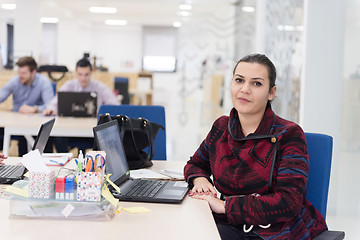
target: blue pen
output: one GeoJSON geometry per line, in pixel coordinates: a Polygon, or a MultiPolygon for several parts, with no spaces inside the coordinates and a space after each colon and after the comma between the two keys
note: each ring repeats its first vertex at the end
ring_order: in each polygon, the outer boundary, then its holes
{"type": "Polygon", "coordinates": [[[62,163],[60,163],[56,161],[51,159],[50,162],[57,164],[61,166],[65,165],[62,163]]]}

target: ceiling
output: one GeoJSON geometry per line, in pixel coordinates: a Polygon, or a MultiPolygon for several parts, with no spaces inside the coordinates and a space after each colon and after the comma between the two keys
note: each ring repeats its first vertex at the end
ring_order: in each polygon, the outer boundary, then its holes
{"type": "MultiPolygon", "coordinates": [[[[179,4],[188,3],[192,4],[192,11],[193,15],[200,11],[202,12],[206,11],[213,12],[220,6],[238,3],[240,0],[107,0],[103,1],[99,0],[21,0],[24,1],[33,1],[38,3],[40,7],[40,13],[41,17],[56,17],[60,19],[75,20],[95,24],[104,24],[105,19],[123,19],[127,20],[129,25],[141,25],[145,24],[164,25],[172,25],[173,22],[183,20],[182,17],[177,14],[179,10],[179,4]],[[117,13],[113,14],[102,14],[90,13],[88,9],[90,6],[117,7],[117,13]]],[[[0,18],[11,18],[14,11],[0,9],[0,18]]],[[[0,3],[14,3],[21,4],[21,1],[11,0],[0,0],[0,3]]]]}
{"type": "MultiPolygon", "coordinates": [[[[178,6],[184,3],[188,3],[192,4],[192,10],[193,16],[201,12],[216,12],[219,7],[227,6],[230,4],[237,4],[241,2],[245,3],[246,5],[251,4],[255,7],[257,1],[251,0],[102,0],[14,0],[0,0],[0,3],[16,3],[21,4],[21,1],[33,1],[38,3],[40,7],[40,15],[43,17],[56,17],[60,19],[77,21],[94,25],[103,25],[106,19],[122,19],[127,20],[129,26],[148,25],[171,25],[176,21],[183,21],[186,19],[178,15],[178,6]],[[89,6],[101,6],[116,7],[118,11],[114,14],[95,14],[88,11],[89,6]]],[[[344,1],[347,8],[346,15],[348,27],[360,27],[360,0],[348,0],[344,1]]],[[[6,18],[9,22],[13,17],[15,11],[6,10],[0,8],[0,19],[6,18]]]]}

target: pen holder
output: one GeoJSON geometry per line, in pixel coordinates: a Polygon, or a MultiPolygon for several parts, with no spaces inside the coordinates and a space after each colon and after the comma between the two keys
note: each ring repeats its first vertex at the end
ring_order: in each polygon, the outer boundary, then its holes
{"type": "Polygon", "coordinates": [[[103,176],[102,172],[78,172],[77,177],[77,200],[80,201],[99,202],[101,199],[101,191],[103,180],[103,176]]]}
{"type": "Polygon", "coordinates": [[[52,198],[52,197],[54,193],[54,182],[55,176],[54,171],[50,171],[52,172],[30,172],[29,175],[29,198],[48,199],[52,198]]]}

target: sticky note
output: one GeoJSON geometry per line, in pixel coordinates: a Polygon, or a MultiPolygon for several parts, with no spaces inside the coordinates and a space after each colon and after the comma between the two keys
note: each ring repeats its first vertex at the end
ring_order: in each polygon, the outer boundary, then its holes
{"type": "Polygon", "coordinates": [[[124,207],[120,206],[119,207],[116,211],[117,214],[121,213],[120,212],[123,208],[124,207]]]}
{"type": "Polygon", "coordinates": [[[105,177],[107,182],[119,193],[121,193],[120,190],[120,188],[112,182],[109,178],[111,175],[112,174],[107,174],[109,175],[105,175],[107,176],[105,177]]]}
{"type": "Polygon", "coordinates": [[[105,184],[102,188],[102,190],[101,195],[108,201],[113,205],[116,207],[119,201],[119,199],[114,198],[114,197],[110,192],[107,186],[105,184]]]}
{"type": "Polygon", "coordinates": [[[143,207],[127,207],[129,208],[124,208],[122,209],[129,213],[133,214],[140,213],[146,213],[151,212],[151,210],[147,208],[143,207]]]}
{"type": "Polygon", "coordinates": [[[6,192],[17,195],[22,197],[27,198],[29,197],[29,192],[26,190],[16,187],[9,185],[11,186],[7,186],[5,190],[6,192]]]}

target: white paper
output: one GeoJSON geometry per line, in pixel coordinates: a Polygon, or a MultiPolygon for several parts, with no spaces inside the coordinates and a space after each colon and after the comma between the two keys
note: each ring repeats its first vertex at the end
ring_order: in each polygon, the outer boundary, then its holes
{"type": "Polygon", "coordinates": [[[169,179],[171,178],[167,176],[156,172],[148,169],[139,169],[137,170],[130,170],[130,177],[134,179],[169,179]]]}
{"type": "Polygon", "coordinates": [[[73,205],[69,204],[65,205],[67,206],[60,212],[66,217],[67,217],[72,213],[75,208],[73,205]]]}
{"type": "Polygon", "coordinates": [[[174,170],[168,169],[164,169],[159,171],[161,172],[161,173],[168,176],[173,179],[182,180],[184,179],[184,174],[182,172],[174,170]]]}
{"type": "Polygon", "coordinates": [[[44,161],[43,162],[42,157],[38,149],[34,149],[36,150],[33,150],[23,156],[21,162],[30,172],[37,172],[46,173],[50,173],[51,171],[46,165],[44,161]]]}

